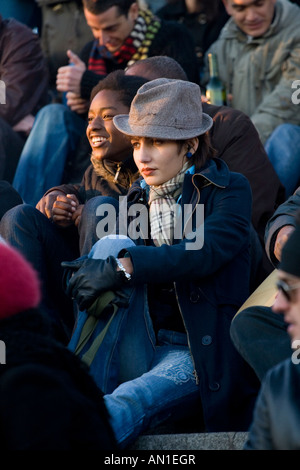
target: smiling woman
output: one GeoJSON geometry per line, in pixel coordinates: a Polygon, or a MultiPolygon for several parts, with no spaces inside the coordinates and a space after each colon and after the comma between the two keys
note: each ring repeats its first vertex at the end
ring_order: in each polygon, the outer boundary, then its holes
{"type": "Polygon", "coordinates": [[[126,195],[131,183],[135,179],[137,170],[133,160],[130,139],[116,129],[112,120],[113,116],[121,112],[128,112],[132,100],[140,86],[148,80],[142,78],[125,76],[124,72],[119,70],[102,80],[94,91],[88,130],[88,135],[92,149],[92,163],[86,171],[80,184],[72,184],[57,186],[49,189],[35,207],[26,203],[7,212],[1,222],[1,232],[4,238],[16,246],[31,262],[41,277],[44,286],[42,304],[44,309],[55,324],[55,329],[60,339],[68,340],[74,324],[74,315],[72,306],[62,290],[62,274],[61,261],[74,258],[89,251],[97,239],[96,228],[98,220],[95,216],[96,209],[93,205],[94,197],[99,196],[110,202],[113,208],[117,207],[119,195],[126,195]],[[95,218],[95,226],[91,223],[95,218]],[[22,227],[20,233],[17,227],[22,227]]]}

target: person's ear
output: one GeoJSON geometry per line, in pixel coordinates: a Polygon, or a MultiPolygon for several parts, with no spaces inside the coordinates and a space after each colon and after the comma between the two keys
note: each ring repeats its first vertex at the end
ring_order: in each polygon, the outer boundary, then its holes
{"type": "Polygon", "coordinates": [[[139,6],[137,2],[134,2],[130,7],[128,11],[128,18],[133,21],[135,21],[137,19],[139,12],[139,6]]]}
{"type": "Polygon", "coordinates": [[[191,156],[195,153],[198,148],[199,144],[199,140],[198,137],[194,137],[196,138],[188,139],[186,143],[187,147],[187,152],[190,152],[192,154],[191,156]]]}

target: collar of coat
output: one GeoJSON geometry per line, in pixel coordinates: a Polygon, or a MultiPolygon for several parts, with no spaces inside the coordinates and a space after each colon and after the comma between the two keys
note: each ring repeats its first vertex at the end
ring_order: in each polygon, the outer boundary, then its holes
{"type": "MultiPolygon", "coordinates": [[[[220,188],[225,188],[228,186],[230,179],[230,171],[226,163],[222,160],[218,158],[214,158],[207,161],[205,165],[200,169],[202,170],[196,172],[194,167],[189,168],[186,173],[184,183],[184,188],[187,182],[191,182],[199,189],[211,184],[220,188]]],[[[147,191],[147,186],[144,179],[141,176],[131,187],[127,195],[128,201],[135,201],[138,197],[139,199],[142,192],[147,191]]]]}

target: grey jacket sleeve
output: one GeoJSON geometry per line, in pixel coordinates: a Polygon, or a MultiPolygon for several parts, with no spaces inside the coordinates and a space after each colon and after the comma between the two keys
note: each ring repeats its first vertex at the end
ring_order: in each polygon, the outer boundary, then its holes
{"type": "Polygon", "coordinates": [[[278,261],[274,254],[274,248],[277,235],[279,231],[283,226],[290,225],[296,226],[296,220],[295,216],[300,209],[300,185],[293,195],[288,198],[284,203],[279,206],[272,216],[268,222],[266,226],[265,235],[265,247],[267,255],[272,263],[276,266],[278,263],[278,261]]]}

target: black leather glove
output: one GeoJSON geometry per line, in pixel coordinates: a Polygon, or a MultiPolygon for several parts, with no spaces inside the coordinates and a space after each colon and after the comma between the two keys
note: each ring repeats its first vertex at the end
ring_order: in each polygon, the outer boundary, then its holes
{"type": "Polygon", "coordinates": [[[111,290],[117,290],[124,286],[128,285],[125,275],[122,271],[117,271],[117,265],[115,257],[111,256],[104,260],[90,258],[84,259],[80,259],[69,262],[61,262],[62,267],[68,270],[67,281],[65,288],[67,295],[76,300],[81,311],[82,310],[88,309],[101,293],[111,290]],[[74,274],[70,277],[69,273],[73,270],[74,274]]]}
{"type": "Polygon", "coordinates": [[[84,260],[88,259],[88,255],[85,255],[75,260],[66,262],[62,262],[61,265],[64,268],[62,278],[62,283],[63,289],[66,293],[67,292],[69,283],[71,278],[76,271],[81,267],[84,260]]]}

